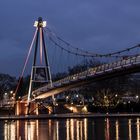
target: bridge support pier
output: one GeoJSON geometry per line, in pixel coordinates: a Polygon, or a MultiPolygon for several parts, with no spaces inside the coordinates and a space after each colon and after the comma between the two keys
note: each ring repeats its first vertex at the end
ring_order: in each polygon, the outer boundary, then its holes
{"type": "MultiPolygon", "coordinates": [[[[17,101],[15,107],[15,115],[27,115],[28,112],[26,111],[28,111],[27,106],[27,102],[23,101],[17,101]]],[[[34,103],[30,103],[30,109],[29,114],[32,115],[38,115],[38,104],[34,103]]]]}

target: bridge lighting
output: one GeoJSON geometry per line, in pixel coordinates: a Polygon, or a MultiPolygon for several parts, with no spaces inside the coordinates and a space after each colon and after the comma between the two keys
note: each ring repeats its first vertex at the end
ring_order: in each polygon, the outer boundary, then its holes
{"type": "Polygon", "coordinates": [[[77,78],[74,76],[71,78],[74,80],[77,78]]]}
{"type": "Polygon", "coordinates": [[[106,94],[104,97],[105,98],[107,98],[106,94]]]}
{"type": "Polygon", "coordinates": [[[119,95],[115,94],[115,98],[116,97],[119,95]]]}
{"type": "Polygon", "coordinates": [[[70,110],[73,111],[73,107],[70,107],[70,110]]]}
{"type": "Polygon", "coordinates": [[[47,26],[47,22],[45,21],[40,22],[36,21],[35,20],[34,27],[42,26],[40,27],[46,27],[47,26]]]}
{"type": "Polygon", "coordinates": [[[140,98],[138,97],[140,96],[136,95],[136,99],[140,98]]]}

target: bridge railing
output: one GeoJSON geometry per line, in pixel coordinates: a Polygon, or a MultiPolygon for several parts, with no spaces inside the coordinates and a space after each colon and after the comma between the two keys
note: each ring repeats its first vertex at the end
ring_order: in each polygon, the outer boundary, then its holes
{"type": "Polygon", "coordinates": [[[102,74],[102,73],[111,71],[115,69],[117,69],[126,68],[126,67],[138,64],[140,64],[140,55],[135,56],[126,58],[124,58],[123,59],[107,64],[103,64],[99,66],[91,68],[88,69],[82,72],[69,76],[66,76],[68,77],[62,79],[55,82],[53,82],[53,86],[50,84],[49,84],[34,91],[33,90],[33,94],[36,94],[36,96],[52,88],[61,86],[65,84],[68,84],[72,82],[77,81],[81,79],[83,79],[87,77],[94,77],[96,75],[102,74]]]}

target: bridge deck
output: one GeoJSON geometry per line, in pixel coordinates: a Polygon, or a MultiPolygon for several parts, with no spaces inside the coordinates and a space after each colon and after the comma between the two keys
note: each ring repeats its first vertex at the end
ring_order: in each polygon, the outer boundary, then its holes
{"type": "MultiPolygon", "coordinates": [[[[85,71],[72,75],[62,79],[55,82],[54,81],[52,85],[50,84],[46,85],[34,91],[33,90],[34,99],[41,98],[45,98],[59,93],[75,87],[81,86],[81,85],[97,81],[98,80],[104,79],[116,76],[123,74],[133,73],[135,72],[139,72],[140,70],[140,55],[138,55],[136,56],[130,57],[126,59],[122,59],[118,61],[112,63],[106,64],[101,65],[96,67],[90,68],[85,71]]],[[[24,97],[25,100],[28,97],[24,97]]]]}

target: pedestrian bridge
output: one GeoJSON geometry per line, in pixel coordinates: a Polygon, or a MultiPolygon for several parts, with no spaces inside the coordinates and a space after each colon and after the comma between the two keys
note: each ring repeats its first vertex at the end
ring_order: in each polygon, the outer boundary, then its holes
{"type": "MultiPolygon", "coordinates": [[[[90,51],[86,51],[76,47],[65,41],[54,33],[48,28],[45,30],[46,23],[40,16],[34,25],[36,28],[26,59],[24,65],[17,87],[15,91],[15,96],[18,90],[30,56],[33,46],[35,46],[34,51],[34,58],[31,73],[29,86],[28,95],[22,97],[21,101],[17,101],[16,106],[16,115],[27,114],[31,114],[33,110],[38,108],[38,104],[34,101],[37,99],[42,99],[59,94],[71,89],[75,88],[98,81],[108,79],[114,77],[116,77],[127,74],[135,73],[140,71],[140,54],[138,51],[140,48],[139,44],[133,47],[127,48],[123,50],[115,52],[104,54],[100,54],[94,53],[90,51]],[[70,68],[79,65],[86,57],[89,60],[96,60],[100,59],[98,65],[88,65],[88,68],[82,71],[78,72],[74,74],[70,74],[64,78],[57,81],[52,81],[51,72],[50,68],[59,72],[59,66],[64,65],[65,68],[61,69],[63,70],[70,67],[70,68]],[[44,33],[46,33],[48,41],[50,41],[51,45],[49,44],[52,54],[51,59],[53,60],[54,66],[49,64],[49,59],[45,40],[44,33]],[[48,83],[44,85],[34,90],[36,83],[48,83]],[[54,46],[54,51],[52,50],[52,46],[54,46]],[[109,62],[105,61],[109,58],[109,62]],[[65,66],[70,62],[70,65],[65,66]],[[55,52],[58,50],[60,52],[55,52]],[[40,50],[40,53],[37,51],[40,50]],[[74,61],[71,60],[74,59],[74,61]],[[80,60],[80,62],[77,61],[80,60]],[[58,61],[58,66],[57,64],[58,61]]],[[[34,113],[38,115],[38,110],[34,113]]]]}
{"type": "MultiPolygon", "coordinates": [[[[60,80],[56,81],[51,84],[48,84],[41,87],[37,89],[32,92],[32,100],[43,98],[46,98],[50,96],[55,95],[73,88],[82,86],[83,85],[87,84],[101,80],[110,78],[127,74],[138,72],[140,71],[140,55],[136,55],[138,56],[129,57],[129,58],[122,59],[118,61],[107,64],[103,64],[99,66],[91,68],[88,69],[82,72],[66,77],[60,80]]],[[[27,100],[27,96],[25,96],[24,95],[23,100],[27,100]]]]}
{"type": "MultiPolygon", "coordinates": [[[[46,22],[42,21],[42,18],[38,18],[38,21],[35,22],[36,31],[35,31],[33,39],[25,62],[21,76],[22,78],[26,67],[30,54],[34,44],[35,44],[34,55],[34,60],[33,62],[31,75],[28,96],[26,96],[22,97],[22,100],[28,100],[28,102],[32,101],[36,99],[41,99],[58,94],[73,88],[79,87],[83,85],[89,84],[97,81],[110,78],[115,77],[122,75],[127,74],[138,72],[140,71],[140,56],[137,50],[140,48],[140,44],[133,47],[125,49],[120,51],[107,54],[97,54],[90,52],[82,50],[83,49],[76,48],[53,33],[50,29],[44,30],[45,25],[46,27],[46,22]],[[47,33],[47,36],[51,43],[56,47],[60,49],[60,55],[57,53],[53,52],[53,57],[61,56],[62,60],[57,59],[59,63],[64,64],[68,63],[68,59],[67,62],[62,62],[67,59],[66,58],[66,54],[71,55],[70,59],[74,59],[72,58],[76,57],[75,62],[77,58],[78,57],[89,58],[90,56],[91,59],[100,58],[110,59],[115,58],[112,62],[105,62],[99,61],[102,63],[99,65],[90,67],[83,71],[72,75],[67,76],[57,81],[52,82],[50,67],[48,59],[48,56],[45,43],[44,33],[47,33]],[[38,82],[36,78],[37,75],[40,76],[42,72],[43,69],[43,75],[44,75],[43,79],[45,79],[44,84],[46,80],[48,84],[46,84],[39,88],[35,90],[34,89],[33,87],[35,82],[38,82]],[[40,52],[40,58],[39,60],[41,64],[39,65],[42,66],[43,64],[43,55],[44,57],[44,67],[38,67],[37,62],[37,54],[38,46],[39,44],[40,52]],[[63,58],[62,55],[64,51],[65,53],[64,57],[63,58]],[[123,54],[127,52],[127,55],[123,54]]],[[[56,67],[56,61],[55,63],[54,61],[55,65],[56,67]]],[[[55,47],[55,51],[57,50],[55,47]]],[[[19,79],[19,83],[20,85],[20,81],[19,79]]],[[[58,73],[58,68],[57,71],[58,73]]]]}

